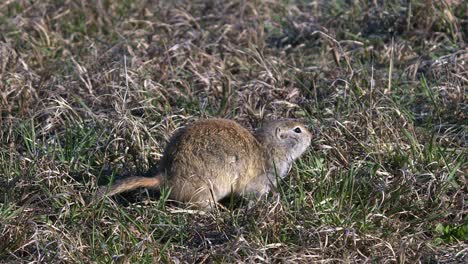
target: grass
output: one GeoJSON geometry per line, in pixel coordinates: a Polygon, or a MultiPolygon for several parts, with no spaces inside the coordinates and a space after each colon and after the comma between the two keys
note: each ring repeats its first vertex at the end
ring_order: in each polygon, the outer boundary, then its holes
{"type": "Polygon", "coordinates": [[[0,4],[0,241],[0,262],[126,263],[183,262],[285,262],[460,263],[468,261],[467,240],[467,115],[466,76],[467,8],[463,1],[187,1],[28,1],[18,0],[0,4]],[[167,201],[167,191],[136,191],[94,204],[88,203],[98,186],[131,175],[152,176],[167,141],[174,130],[190,121],[206,117],[232,118],[250,129],[258,127],[263,120],[284,117],[303,118],[312,128],[320,130],[310,151],[297,162],[276,192],[250,208],[243,199],[226,199],[223,209],[209,213],[192,212],[167,201]]]}

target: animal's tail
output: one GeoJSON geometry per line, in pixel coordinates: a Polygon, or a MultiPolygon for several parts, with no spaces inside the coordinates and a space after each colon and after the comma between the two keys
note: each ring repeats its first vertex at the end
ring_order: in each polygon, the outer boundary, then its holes
{"type": "Polygon", "coordinates": [[[138,176],[126,178],[118,181],[110,186],[101,186],[96,194],[96,199],[100,199],[106,196],[111,196],[127,191],[133,190],[139,188],[158,188],[161,184],[163,180],[162,175],[158,175],[154,177],[140,177],[138,176]]]}

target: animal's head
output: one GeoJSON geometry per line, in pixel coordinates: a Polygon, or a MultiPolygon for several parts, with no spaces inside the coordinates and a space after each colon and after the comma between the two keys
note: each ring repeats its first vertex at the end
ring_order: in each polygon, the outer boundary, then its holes
{"type": "Polygon", "coordinates": [[[298,121],[293,119],[283,119],[279,120],[271,121],[264,126],[256,132],[257,137],[268,147],[280,148],[282,153],[286,154],[291,159],[296,159],[304,153],[310,145],[312,134],[305,126],[305,125],[298,121]]]}

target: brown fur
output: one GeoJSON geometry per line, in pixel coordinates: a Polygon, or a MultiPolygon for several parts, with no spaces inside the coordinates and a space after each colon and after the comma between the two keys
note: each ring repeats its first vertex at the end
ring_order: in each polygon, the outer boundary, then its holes
{"type": "Polygon", "coordinates": [[[270,122],[253,134],[234,121],[223,119],[206,119],[197,121],[177,131],[171,139],[166,148],[160,163],[160,170],[155,178],[131,177],[115,184],[103,192],[109,196],[142,187],[155,188],[163,184],[171,188],[170,198],[178,201],[194,203],[200,207],[206,208],[211,206],[217,201],[232,193],[259,197],[269,191],[272,186],[276,186],[276,176],[285,177],[293,161],[299,157],[307,148],[310,144],[311,135],[303,125],[293,120],[282,120],[270,122]],[[298,128],[300,132],[293,132],[298,128]]]}

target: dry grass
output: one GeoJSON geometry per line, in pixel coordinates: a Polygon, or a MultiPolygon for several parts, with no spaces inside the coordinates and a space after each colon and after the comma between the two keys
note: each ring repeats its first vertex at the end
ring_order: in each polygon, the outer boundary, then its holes
{"type": "Polygon", "coordinates": [[[468,261],[467,174],[467,64],[467,8],[463,1],[203,1],[85,1],[7,1],[0,2],[0,262],[115,262],[120,263],[189,262],[301,262],[454,263],[468,261]],[[265,118],[298,117],[321,129],[321,136],[314,141],[314,149],[298,162],[276,196],[272,196],[252,208],[242,205],[242,201],[226,202],[227,209],[207,214],[179,210],[157,194],[139,191],[93,205],[87,203],[98,185],[115,178],[136,174],[151,175],[172,131],[190,120],[213,116],[235,119],[250,128],[258,127],[265,118]]]}

